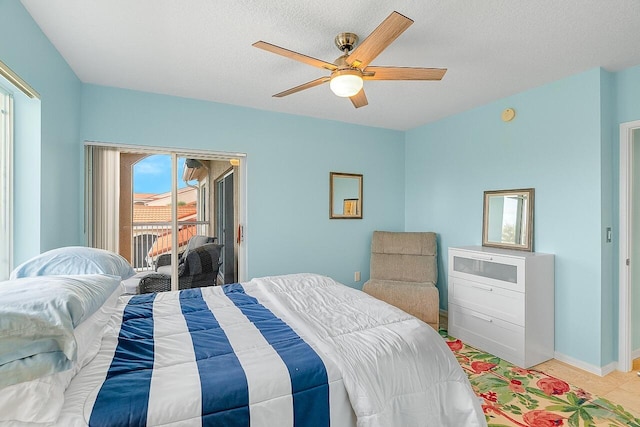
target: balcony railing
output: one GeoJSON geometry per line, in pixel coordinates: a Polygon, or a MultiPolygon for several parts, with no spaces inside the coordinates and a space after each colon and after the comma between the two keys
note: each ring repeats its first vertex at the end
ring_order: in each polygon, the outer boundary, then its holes
{"type": "MultiPolygon", "coordinates": [[[[132,244],[133,264],[135,270],[139,272],[154,270],[157,257],[166,253],[171,253],[172,247],[172,231],[170,222],[148,222],[144,223],[132,223],[132,244]]],[[[189,221],[185,222],[178,222],[178,250],[180,254],[183,251],[190,238],[196,235],[209,235],[210,225],[208,221],[189,221]]]]}

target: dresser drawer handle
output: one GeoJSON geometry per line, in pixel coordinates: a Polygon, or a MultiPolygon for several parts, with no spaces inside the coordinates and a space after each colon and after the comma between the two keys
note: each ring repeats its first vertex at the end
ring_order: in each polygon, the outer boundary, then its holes
{"type": "Polygon", "coordinates": [[[470,285],[474,288],[479,289],[485,291],[492,292],[494,288],[480,285],[473,284],[475,285],[470,285]]]}
{"type": "Polygon", "coordinates": [[[490,261],[493,260],[493,257],[489,256],[477,255],[473,254],[475,255],[470,255],[470,258],[478,260],[486,260],[490,261]]]}
{"type": "Polygon", "coordinates": [[[485,316],[475,313],[471,312],[470,315],[484,321],[491,323],[492,321],[492,319],[486,316],[485,316]]]}

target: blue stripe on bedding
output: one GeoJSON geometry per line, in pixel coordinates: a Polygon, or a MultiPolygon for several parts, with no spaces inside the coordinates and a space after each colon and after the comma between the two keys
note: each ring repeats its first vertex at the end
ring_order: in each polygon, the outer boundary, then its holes
{"type": "Polygon", "coordinates": [[[248,382],[245,373],[227,337],[214,315],[209,309],[199,288],[180,291],[180,301],[182,312],[186,321],[192,340],[201,383],[202,407],[202,426],[250,426],[248,382]]]}
{"type": "Polygon", "coordinates": [[[294,416],[294,426],[329,426],[330,422],[329,395],[328,376],[323,361],[314,350],[283,321],[277,317],[268,309],[258,302],[256,298],[246,294],[241,284],[232,284],[223,286],[225,294],[260,331],[269,344],[276,350],[287,367],[291,378],[294,416]]]}
{"type": "Polygon", "coordinates": [[[150,386],[154,360],[153,323],[153,304],[156,294],[147,294],[132,297],[125,308],[124,312],[116,350],[106,377],[96,398],[89,421],[89,426],[113,426],[117,425],[146,426],[150,386]]]}

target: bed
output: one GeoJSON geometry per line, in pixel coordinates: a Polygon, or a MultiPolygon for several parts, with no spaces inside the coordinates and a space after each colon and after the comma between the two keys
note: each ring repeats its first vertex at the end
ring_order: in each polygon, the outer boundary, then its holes
{"type": "MultiPolygon", "coordinates": [[[[303,274],[257,278],[245,283],[142,295],[122,295],[121,275],[108,274],[63,275],[17,278],[0,284],[0,310],[12,310],[1,303],[4,289],[23,289],[27,284],[39,290],[68,281],[92,290],[85,299],[102,301],[99,307],[73,311],[71,340],[76,343],[76,353],[63,354],[67,367],[49,369],[9,385],[0,378],[0,425],[121,426],[161,425],[170,426],[212,425],[217,426],[486,426],[481,406],[459,364],[439,334],[423,322],[360,291],[345,286],[326,276],[303,274]]],[[[3,354],[0,342],[0,363],[3,354]]]]}

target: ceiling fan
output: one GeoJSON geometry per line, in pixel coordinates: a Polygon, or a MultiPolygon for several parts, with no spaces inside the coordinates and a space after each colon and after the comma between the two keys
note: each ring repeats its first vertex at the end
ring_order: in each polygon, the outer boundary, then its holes
{"type": "Polygon", "coordinates": [[[322,77],[273,95],[275,97],[282,97],[329,82],[331,90],[338,96],[350,98],[355,108],[366,106],[368,102],[363,87],[363,80],[441,80],[448,69],[408,67],[368,66],[372,61],[411,25],[414,21],[399,13],[394,11],[361,43],[355,47],[359,39],[355,33],[340,33],[335,38],[335,44],[344,53],[332,63],[321,60],[305,55],[262,41],[255,42],[252,46],[316,67],[331,71],[331,75],[322,77]]]}

